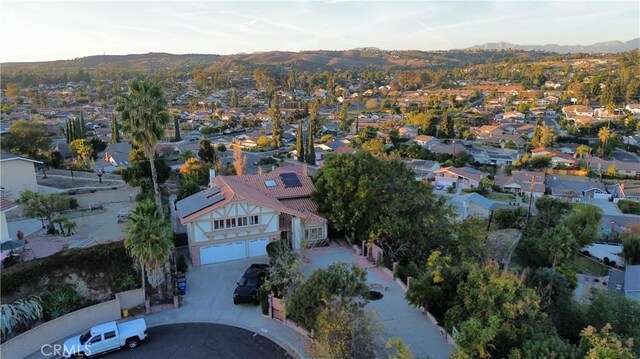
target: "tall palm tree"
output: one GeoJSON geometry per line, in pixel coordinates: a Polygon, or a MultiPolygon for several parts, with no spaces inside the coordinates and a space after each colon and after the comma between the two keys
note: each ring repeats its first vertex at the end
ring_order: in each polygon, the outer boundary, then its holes
{"type": "Polygon", "coordinates": [[[173,242],[171,238],[171,224],[165,217],[158,206],[148,199],[138,203],[129,218],[129,226],[124,230],[127,234],[124,244],[131,257],[141,266],[143,289],[144,290],[145,269],[147,272],[147,279],[152,287],[156,288],[160,297],[162,297],[162,291],[160,285],[165,281],[164,268],[174,248],[173,242]]]}
{"type": "Polygon", "coordinates": [[[577,157],[580,159],[584,159],[583,158],[591,153],[591,149],[589,146],[582,144],[576,148],[575,155],[577,157]]]}
{"type": "Polygon", "coordinates": [[[157,178],[157,172],[154,159],[155,159],[157,142],[164,137],[166,126],[171,122],[171,117],[167,110],[167,103],[164,97],[163,90],[161,86],[157,84],[145,81],[132,81],[129,86],[130,94],[119,97],[117,110],[121,113],[123,122],[122,127],[123,132],[129,135],[132,144],[142,149],[146,157],[149,158],[156,203],[160,206],[160,191],[157,178]]]}
{"type": "Polygon", "coordinates": [[[598,132],[598,137],[602,144],[602,150],[601,148],[602,157],[604,157],[605,150],[607,146],[609,139],[613,136],[613,132],[607,127],[602,127],[598,132]]]}

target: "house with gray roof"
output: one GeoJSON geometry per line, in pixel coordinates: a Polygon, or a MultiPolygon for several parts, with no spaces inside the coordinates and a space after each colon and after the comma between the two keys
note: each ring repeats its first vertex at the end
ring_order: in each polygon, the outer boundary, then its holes
{"type": "Polygon", "coordinates": [[[624,271],[617,269],[610,269],[609,272],[608,291],[619,294],[623,294],[629,298],[640,302],[640,265],[627,265],[624,271]]]}
{"type": "Polygon", "coordinates": [[[627,297],[635,300],[640,302],[640,265],[627,265],[625,269],[624,282],[624,292],[627,297]]]}
{"type": "Polygon", "coordinates": [[[587,198],[602,198],[607,196],[608,194],[607,190],[604,184],[590,181],[585,181],[573,180],[557,177],[559,176],[547,177],[547,187],[551,195],[557,198],[562,198],[570,200],[577,200],[587,198]]]}

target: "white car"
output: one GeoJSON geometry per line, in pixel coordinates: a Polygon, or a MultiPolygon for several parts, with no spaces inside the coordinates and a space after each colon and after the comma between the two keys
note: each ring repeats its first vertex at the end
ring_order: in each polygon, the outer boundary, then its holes
{"type": "Polygon", "coordinates": [[[66,340],[63,345],[63,354],[64,358],[84,358],[120,349],[126,347],[131,349],[136,348],[141,341],[147,338],[147,328],[146,321],[142,318],[120,323],[114,321],[98,325],[91,328],[86,332],[80,335],[72,337],[66,340]]]}

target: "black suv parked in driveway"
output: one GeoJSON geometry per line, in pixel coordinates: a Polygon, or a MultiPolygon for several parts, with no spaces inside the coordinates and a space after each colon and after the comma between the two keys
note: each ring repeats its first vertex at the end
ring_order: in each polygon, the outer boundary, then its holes
{"type": "Polygon", "coordinates": [[[249,268],[244,273],[233,294],[233,301],[235,305],[242,302],[249,303],[259,304],[257,296],[257,290],[262,284],[269,271],[269,265],[265,264],[251,264],[249,268]]]}

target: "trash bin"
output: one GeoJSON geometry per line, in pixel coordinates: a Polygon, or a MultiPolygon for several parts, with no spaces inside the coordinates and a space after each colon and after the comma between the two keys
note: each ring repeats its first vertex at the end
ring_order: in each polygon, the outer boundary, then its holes
{"type": "Polygon", "coordinates": [[[186,286],[187,286],[186,282],[186,278],[178,278],[178,282],[177,284],[180,295],[185,295],[186,293],[186,286]]]}

